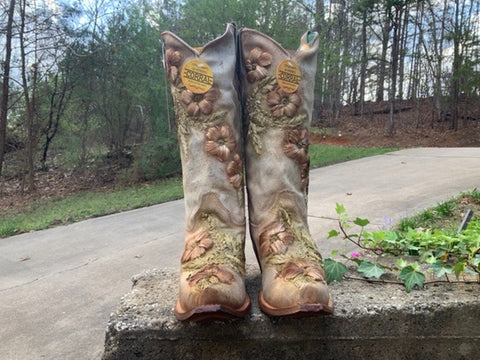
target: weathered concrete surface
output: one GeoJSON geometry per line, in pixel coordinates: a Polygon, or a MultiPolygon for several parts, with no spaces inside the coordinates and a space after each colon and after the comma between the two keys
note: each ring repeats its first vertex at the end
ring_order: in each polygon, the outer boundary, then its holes
{"type": "Polygon", "coordinates": [[[153,359],[230,359],[350,359],[391,360],[420,359],[425,360],[478,359],[480,348],[480,293],[478,285],[455,284],[431,285],[422,290],[415,290],[408,294],[401,286],[352,281],[331,284],[336,307],[334,315],[320,317],[296,319],[273,319],[259,312],[256,296],[260,285],[260,277],[256,267],[248,267],[247,289],[252,299],[252,311],[246,319],[225,323],[220,322],[199,324],[178,322],[173,315],[173,308],[177,292],[177,273],[174,269],[150,270],[135,277],[133,290],[122,298],[121,305],[111,316],[106,336],[104,360],[153,359]]]}

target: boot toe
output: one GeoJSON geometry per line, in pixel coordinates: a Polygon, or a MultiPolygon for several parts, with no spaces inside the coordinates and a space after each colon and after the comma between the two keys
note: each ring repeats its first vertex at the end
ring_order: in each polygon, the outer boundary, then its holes
{"type": "Polygon", "coordinates": [[[220,274],[215,274],[211,272],[204,277],[197,281],[197,279],[192,280],[198,272],[192,276],[192,275],[181,274],[179,296],[175,308],[175,316],[180,320],[194,321],[215,320],[225,320],[243,317],[248,313],[251,304],[250,299],[246,293],[243,278],[234,272],[221,267],[220,274]]]}
{"type": "Polygon", "coordinates": [[[327,285],[325,281],[319,281],[303,278],[287,279],[276,276],[265,274],[263,281],[263,288],[259,295],[259,303],[262,311],[271,316],[293,316],[329,314],[333,312],[333,301],[327,285]]]}

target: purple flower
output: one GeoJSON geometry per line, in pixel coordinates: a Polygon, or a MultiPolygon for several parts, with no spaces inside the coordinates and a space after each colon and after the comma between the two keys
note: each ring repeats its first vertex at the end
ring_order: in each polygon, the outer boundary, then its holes
{"type": "Polygon", "coordinates": [[[360,253],[356,252],[352,252],[350,256],[352,258],[359,258],[361,256],[360,253]]]}

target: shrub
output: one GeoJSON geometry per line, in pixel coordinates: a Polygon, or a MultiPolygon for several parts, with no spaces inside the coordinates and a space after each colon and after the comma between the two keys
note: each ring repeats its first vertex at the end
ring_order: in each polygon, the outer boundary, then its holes
{"type": "Polygon", "coordinates": [[[141,146],[135,157],[134,164],[134,169],[136,170],[138,178],[144,180],[151,180],[169,177],[181,174],[181,169],[180,152],[179,154],[177,139],[172,136],[167,136],[163,135],[162,137],[158,136],[141,146]]]}

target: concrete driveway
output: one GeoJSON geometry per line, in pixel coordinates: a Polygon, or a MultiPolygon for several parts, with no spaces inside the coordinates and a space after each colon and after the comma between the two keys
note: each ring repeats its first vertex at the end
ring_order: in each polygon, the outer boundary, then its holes
{"type": "MultiPolygon", "coordinates": [[[[99,359],[103,350],[104,332],[110,312],[114,309],[121,296],[128,292],[131,286],[130,278],[148,268],[177,266],[183,246],[183,200],[89,220],[62,227],[0,239],[0,359],[99,359]]],[[[337,241],[326,240],[328,231],[336,226],[334,206],[336,202],[344,204],[349,215],[370,218],[374,227],[381,227],[447,199],[461,191],[480,188],[480,148],[420,148],[405,150],[348,162],[311,171],[309,203],[309,219],[312,234],[323,254],[328,257],[332,249],[352,249],[350,245],[337,241]]],[[[252,247],[247,240],[247,262],[255,263],[252,247]]]]}

